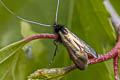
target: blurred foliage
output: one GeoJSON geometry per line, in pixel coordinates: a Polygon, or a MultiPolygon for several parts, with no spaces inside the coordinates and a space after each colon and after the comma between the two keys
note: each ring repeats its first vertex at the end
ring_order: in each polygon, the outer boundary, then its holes
{"type": "MultiPolygon", "coordinates": [[[[106,10],[103,4],[103,0],[60,0],[60,5],[58,19],[58,23],[66,26],[79,37],[85,41],[96,50],[97,53],[100,54],[105,53],[112,49],[115,44],[116,40],[116,34],[111,24],[108,19],[109,19],[110,15],[109,14],[106,10]]],[[[33,58],[29,59],[26,57],[26,53],[22,50],[16,54],[12,56],[0,65],[0,71],[2,70],[6,70],[6,71],[2,73],[5,74],[1,77],[0,75],[0,80],[26,80],[28,75],[40,68],[46,68],[46,67],[52,58],[54,51],[55,46],[53,44],[53,40],[45,39],[43,39],[39,40],[35,40],[35,41],[28,44],[25,46],[32,47],[32,52],[34,56],[33,58]]],[[[53,29],[33,24],[27,25],[25,26],[20,20],[16,19],[16,17],[12,15],[7,11],[6,11],[4,7],[0,4],[0,48],[1,48],[7,45],[22,39],[25,37],[35,34],[42,33],[53,33],[53,29]],[[33,26],[30,28],[28,27],[33,26]],[[22,24],[22,29],[21,27],[22,24]],[[22,30],[22,35],[21,33],[22,30]]],[[[12,10],[18,15],[24,17],[24,18],[36,21],[47,24],[53,24],[54,22],[56,6],[57,0],[4,0],[4,3],[12,10]]],[[[114,80],[113,65],[112,67],[113,61],[111,60],[98,64],[90,65],[86,71],[81,71],[77,69],[71,72],[65,76],[62,80],[97,80],[114,80]]],[[[69,57],[68,53],[66,50],[63,46],[64,45],[59,45],[59,50],[57,51],[57,55],[51,67],[64,67],[72,64],[72,62],[69,57]]],[[[111,0],[117,11],[120,14],[119,0],[111,0]]]]}

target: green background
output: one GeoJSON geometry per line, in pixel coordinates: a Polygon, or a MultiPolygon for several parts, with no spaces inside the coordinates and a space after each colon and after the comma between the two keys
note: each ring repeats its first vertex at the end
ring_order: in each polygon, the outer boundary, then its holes
{"type": "MultiPolygon", "coordinates": [[[[60,5],[58,19],[58,23],[64,25],[79,37],[89,44],[89,45],[95,49],[98,54],[106,53],[107,52],[113,48],[116,42],[116,36],[117,36],[115,31],[108,19],[109,19],[110,15],[109,14],[106,10],[103,4],[103,0],[60,0],[60,5]]],[[[50,61],[53,55],[55,47],[53,43],[53,40],[49,39],[43,39],[39,40],[36,40],[25,46],[27,47],[32,46],[32,49],[33,57],[29,59],[25,57],[29,55],[22,50],[16,54],[11,57],[0,65],[0,80],[26,80],[27,76],[29,75],[38,69],[42,68],[46,68],[46,67],[50,61]]],[[[25,23],[21,22],[21,20],[16,19],[16,17],[12,15],[0,4],[0,48],[1,48],[7,45],[20,40],[24,38],[25,37],[35,34],[44,33],[53,33],[53,29],[33,24],[25,25],[25,23]],[[21,34],[21,31],[25,33],[21,34]]],[[[4,3],[13,11],[18,15],[31,20],[47,24],[53,24],[54,22],[56,7],[57,0],[4,0],[4,3]]],[[[113,65],[113,61],[111,58],[111,60],[104,62],[88,66],[87,70],[83,71],[81,71],[77,69],[67,74],[62,80],[110,80],[114,80],[113,65]]],[[[73,64],[69,57],[69,55],[67,51],[64,46],[60,44],[58,49],[57,54],[53,63],[50,67],[64,67],[73,64]]],[[[120,14],[120,1],[118,0],[111,0],[112,3],[119,14],[120,14]]]]}

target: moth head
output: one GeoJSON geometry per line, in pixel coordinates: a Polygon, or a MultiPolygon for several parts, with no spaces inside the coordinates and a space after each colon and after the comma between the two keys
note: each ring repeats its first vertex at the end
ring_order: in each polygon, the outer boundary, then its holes
{"type": "Polygon", "coordinates": [[[65,35],[66,34],[70,31],[62,25],[58,25],[60,24],[56,25],[53,25],[54,29],[55,32],[58,33],[60,32],[65,35]]]}
{"type": "Polygon", "coordinates": [[[53,25],[54,29],[54,32],[57,33],[63,29],[64,27],[64,26],[57,24],[59,25],[53,25]]]}

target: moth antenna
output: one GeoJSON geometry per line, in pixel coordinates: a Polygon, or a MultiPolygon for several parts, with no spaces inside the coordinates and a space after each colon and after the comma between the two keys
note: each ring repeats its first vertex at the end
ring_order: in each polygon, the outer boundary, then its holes
{"type": "Polygon", "coordinates": [[[48,65],[48,67],[51,65],[56,55],[58,47],[58,42],[57,44],[56,40],[54,40],[55,48],[56,46],[54,53],[54,54],[51,61],[48,65]]]}
{"type": "Polygon", "coordinates": [[[60,1],[61,0],[57,0],[57,4],[56,13],[55,20],[55,24],[57,24],[58,16],[58,12],[60,1]]]}
{"type": "Polygon", "coordinates": [[[2,0],[0,0],[0,2],[5,9],[11,14],[17,18],[17,19],[22,20],[29,23],[36,24],[42,26],[48,27],[52,27],[52,25],[46,24],[44,24],[37,22],[25,19],[19,16],[18,16],[11,10],[6,6],[2,0]]]}

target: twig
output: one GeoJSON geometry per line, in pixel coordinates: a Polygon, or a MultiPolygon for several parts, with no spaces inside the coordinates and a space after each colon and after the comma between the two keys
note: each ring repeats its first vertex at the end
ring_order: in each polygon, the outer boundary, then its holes
{"type": "Polygon", "coordinates": [[[118,61],[119,57],[118,56],[114,58],[114,72],[115,78],[116,80],[120,80],[119,78],[119,74],[118,65],[118,61]]]}
{"type": "Polygon", "coordinates": [[[118,55],[118,51],[120,48],[120,35],[118,38],[118,42],[117,43],[113,49],[107,53],[99,56],[99,58],[95,58],[88,61],[88,64],[95,64],[96,63],[105,61],[110,59],[113,58],[118,55]]]}
{"type": "Polygon", "coordinates": [[[57,36],[54,34],[36,34],[38,35],[31,36],[24,39],[21,41],[26,42],[31,41],[36,39],[45,38],[53,39],[57,40],[57,36]]]}
{"type": "MultiPolygon", "coordinates": [[[[104,3],[105,6],[108,11],[111,15],[111,22],[112,22],[114,27],[118,33],[119,37],[120,35],[120,17],[119,16],[113,7],[109,0],[105,0],[104,3]]],[[[119,80],[119,76],[118,63],[119,55],[120,51],[119,47],[120,43],[119,45],[120,40],[120,36],[118,39],[118,45],[117,43],[118,47],[119,50],[115,50],[117,51],[116,55],[117,53],[119,54],[115,57],[114,58],[114,69],[115,79],[118,80],[119,80]]]]}

